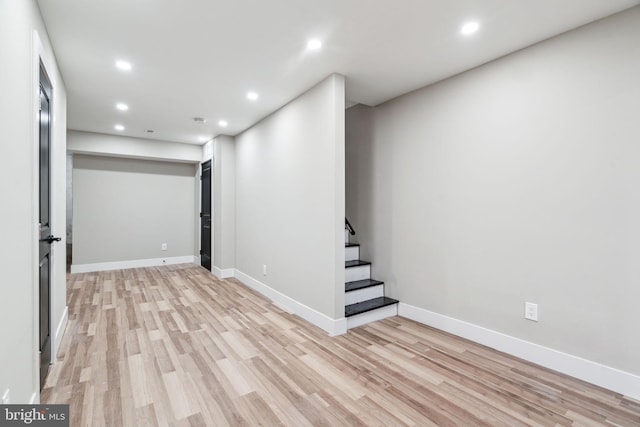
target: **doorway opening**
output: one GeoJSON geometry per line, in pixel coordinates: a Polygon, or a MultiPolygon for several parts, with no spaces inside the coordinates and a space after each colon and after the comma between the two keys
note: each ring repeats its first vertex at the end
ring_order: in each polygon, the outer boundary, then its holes
{"type": "Polygon", "coordinates": [[[211,260],[212,256],[211,245],[211,175],[212,161],[210,160],[202,164],[201,185],[201,211],[200,215],[201,223],[201,250],[200,248],[201,265],[208,270],[211,271],[211,260]]]}
{"type": "Polygon", "coordinates": [[[66,158],[66,244],[67,248],[66,253],[66,270],[69,274],[72,263],[72,248],[73,204],[73,154],[68,152],[66,158]]]}

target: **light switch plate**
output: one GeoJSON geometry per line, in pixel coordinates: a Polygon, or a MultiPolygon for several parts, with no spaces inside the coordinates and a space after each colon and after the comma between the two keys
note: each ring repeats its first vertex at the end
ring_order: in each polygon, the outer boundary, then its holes
{"type": "Polygon", "coordinates": [[[529,302],[525,302],[525,318],[529,320],[536,321],[538,321],[538,305],[534,303],[529,302]]]}

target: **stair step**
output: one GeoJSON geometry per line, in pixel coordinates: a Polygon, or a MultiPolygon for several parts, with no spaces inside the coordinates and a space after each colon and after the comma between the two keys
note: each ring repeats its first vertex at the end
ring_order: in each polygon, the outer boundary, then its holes
{"type": "Polygon", "coordinates": [[[371,262],[360,260],[352,260],[350,261],[346,261],[345,264],[345,268],[357,267],[360,266],[371,265],[371,262]]]}
{"type": "Polygon", "coordinates": [[[359,247],[360,245],[356,243],[345,243],[345,247],[359,247]]]}
{"type": "Polygon", "coordinates": [[[366,279],[350,282],[345,283],[345,292],[348,292],[366,288],[383,284],[384,282],[371,279],[366,279]]]}
{"type": "Polygon", "coordinates": [[[353,261],[349,261],[345,262],[345,282],[350,282],[368,279],[372,278],[371,277],[371,264],[368,262],[357,260],[353,261]]]}
{"type": "Polygon", "coordinates": [[[347,292],[345,292],[344,297],[344,306],[350,305],[384,296],[384,284],[380,284],[376,286],[372,286],[368,287],[347,292]]]}
{"type": "Polygon", "coordinates": [[[360,257],[360,247],[358,246],[349,246],[345,247],[345,261],[349,261],[358,260],[360,257]]]}
{"type": "Polygon", "coordinates": [[[371,276],[371,263],[367,261],[357,260],[345,261],[345,282],[359,281],[360,280],[369,279],[371,276]]]}
{"type": "Polygon", "coordinates": [[[394,299],[386,297],[380,297],[345,306],[345,316],[349,317],[384,307],[394,304],[398,303],[398,301],[394,299]]]}

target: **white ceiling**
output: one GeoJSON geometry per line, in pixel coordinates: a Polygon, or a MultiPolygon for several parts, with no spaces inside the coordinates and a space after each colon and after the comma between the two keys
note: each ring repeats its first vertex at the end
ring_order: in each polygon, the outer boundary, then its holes
{"type": "Polygon", "coordinates": [[[376,105],[397,96],[469,69],[558,34],[638,4],[638,0],[225,0],[38,0],[67,87],[68,97],[68,125],[71,129],[201,144],[200,138],[222,134],[235,135],[282,106],[330,74],[336,72],[347,76],[347,98],[350,102],[376,105]],[[476,35],[463,37],[458,30],[468,20],[477,20],[481,26],[476,35]],[[123,73],[113,66],[117,58],[132,62],[133,71],[123,73]],[[322,39],[323,49],[307,52],[305,43],[312,38],[322,39]],[[127,103],[130,108],[126,113],[114,109],[117,102],[127,103]],[[258,101],[246,100],[248,90],[259,92],[258,101]],[[208,122],[203,125],[194,123],[192,117],[204,117],[208,122]],[[126,126],[124,133],[113,130],[116,122],[126,126]],[[217,125],[220,118],[229,121],[226,129],[217,125]]]}

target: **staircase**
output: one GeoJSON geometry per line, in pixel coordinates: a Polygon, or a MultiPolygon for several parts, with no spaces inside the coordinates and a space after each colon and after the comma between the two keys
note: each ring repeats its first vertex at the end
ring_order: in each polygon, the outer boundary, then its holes
{"type": "MultiPolygon", "coordinates": [[[[360,260],[360,244],[348,243],[348,234],[346,234],[345,253],[345,316],[347,320],[347,330],[368,323],[397,315],[397,307],[398,301],[384,296],[384,283],[380,281],[371,279],[371,262],[360,260]]],[[[352,230],[349,224],[348,229],[352,230]]]]}

